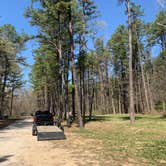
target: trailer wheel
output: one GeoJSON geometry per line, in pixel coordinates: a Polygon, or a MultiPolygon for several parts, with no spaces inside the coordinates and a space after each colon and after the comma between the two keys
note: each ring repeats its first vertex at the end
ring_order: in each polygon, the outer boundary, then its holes
{"type": "Polygon", "coordinates": [[[37,135],[37,131],[32,129],[32,136],[36,136],[37,135]]]}
{"type": "Polygon", "coordinates": [[[32,136],[36,136],[36,133],[34,132],[32,132],[32,136]]]}
{"type": "Polygon", "coordinates": [[[33,124],[32,129],[32,136],[36,136],[37,134],[37,128],[35,124],[33,124]]]}

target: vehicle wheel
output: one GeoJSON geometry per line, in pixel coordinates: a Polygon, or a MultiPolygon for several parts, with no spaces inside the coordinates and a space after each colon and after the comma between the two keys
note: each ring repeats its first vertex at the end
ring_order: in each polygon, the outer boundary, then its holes
{"type": "Polygon", "coordinates": [[[32,136],[36,136],[35,132],[32,132],[32,136]]]}
{"type": "Polygon", "coordinates": [[[32,129],[32,136],[36,136],[37,134],[36,130],[32,129]]]}
{"type": "Polygon", "coordinates": [[[33,124],[32,129],[32,135],[35,136],[37,135],[37,129],[35,124],[33,124]]]}

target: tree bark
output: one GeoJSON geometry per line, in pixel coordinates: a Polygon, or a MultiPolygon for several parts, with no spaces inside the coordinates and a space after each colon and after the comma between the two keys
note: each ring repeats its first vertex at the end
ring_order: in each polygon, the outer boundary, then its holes
{"type": "Polygon", "coordinates": [[[133,58],[132,43],[132,28],[131,17],[130,4],[130,0],[126,0],[126,3],[128,15],[128,31],[129,35],[128,33],[129,37],[129,89],[130,105],[129,109],[130,111],[130,121],[132,125],[135,121],[135,116],[134,101],[134,95],[133,80],[133,58]]]}
{"type": "Polygon", "coordinates": [[[147,109],[148,110],[145,110],[149,112],[150,110],[150,108],[148,96],[148,91],[146,86],[145,77],[144,70],[141,59],[140,50],[139,52],[139,57],[141,69],[141,73],[143,85],[145,94],[145,97],[147,109]]]}
{"type": "Polygon", "coordinates": [[[7,79],[8,71],[7,72],[8,68],[8,60],[6,56],[5,57],[5,64],[6,62],[5,68],[4,77],[2,86],[2,90],[1,93],[2,93],[0,101],[0,109],[1,111],[0,110],[1,114],[2,114],[4,110],[4,106],[5,96],[5,91],[7,79]]]}
{"type": "Polygon", "coordinates": [[[164,114],[166,111],[165,102],[163,101],[162,103],[163,109],[164,114]]]}
{"type": "Polygon", "coordinates": [[[13,112],[13,102],[14,92],[14,88],[12,86],[11,97],[10,110],[10,116],[12,116],[13,112]]]}
{"type": "Polygon", "coordinates": [[[82,128],[83,128],[83,122],[81,112],[79,98],[78,90],[77,79],[76,68],[75,63],[74,48],[73,30],[72,19],[71,12],[71,8],[70,6],[69,13],[69,26],[68,24],[69,28],[70,44],[71,61],[72,70],[73,74],[73,80],[75,92],[75,107],[77,112],[79,127],[82,128]]]}
{"type": "Polygon", "coordinates": [[[149,93],[149,100],[150,106],[150,110],[153,111],[155,110],[154,106],[154,102],[153,95],[150,84],[150,79],[148,74],[146,71],[147,85],[147,90],[149,93]]]}

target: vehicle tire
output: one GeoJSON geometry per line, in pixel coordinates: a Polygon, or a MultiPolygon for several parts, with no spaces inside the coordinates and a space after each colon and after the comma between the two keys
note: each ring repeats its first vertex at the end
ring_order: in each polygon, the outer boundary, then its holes
{"type": "Polygon", "coordinates": [[[36,130],[32,129],[32,136],[36,136],[37,134],[36,130]]]}
{"type": "Polygon", "coordinates": [[[36,134],[33,130],[32,132],[32,136],[36,136],[36,134]]]}

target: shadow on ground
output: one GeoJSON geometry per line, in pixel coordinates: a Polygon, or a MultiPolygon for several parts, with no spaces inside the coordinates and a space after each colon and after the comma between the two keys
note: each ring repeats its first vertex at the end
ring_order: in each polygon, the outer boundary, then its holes
{"type": "Polygon", "coordinates": [[[10,125],[11,124],[17,122],[15,121],[24,120],[22,119],[6,119],[4,120],[0,119],[0,129],[2,129],[10,125]]]}
{"type": "Polygon", "coordinates": [[[11,129],[16,128],[20,129],[19,128],[21,129],[29,126],[32,125],[32,122],[22,121],[17,121],[11,125],[13,126],[12,127],[10,126],[5,128],[7,129],[11,129]]]}
{"type": "Polygon", "coordinates": [[[86,117],[85,119],[85,123],[92,122],[96,122],[96,121],[100,122],[105,121],[110,121],[114,118],[110,116],[92,116],[90,120],[89,117],[86,117]]]}
{"type": "MultiPolygon", "coordinates": [[[[105,115],[107,116],[103,115],[102,117],[102,115],[100,116],[96,115],[98,116],[92,116],[90,120],[89,117],[86,117],[86,119],[85,123],[99,121],[97,122],[112,121],[114,119],[118,119],[126,121],[129,121],[130,119],[129,115],[125,114],[127,115],[122,114],[124,115],[116,115],[118,116],[114,115],[109,115],[111,116],[107,115],[109,116],[105,115]]],[[[136,115],[135,120],[144,120],[142,119],[151,120],[156,120],[154,119],[159,120],[165,120],[166,118],[166,116],[161,116],[163,115],[159,116],[155,116],[141,115],[136,115]]]]}
{"type": "Polygon", "coordinates": [[[8,160],[10,160],[8,159],[14,155],[8,155],[1,157],[0,155],[0,163],[4,162],[8,160]]]}
{"type": "Polygon", "coordinates": [[[23,120],[20,120],[13,122],[12,125],[10,124],[7,126],[3,126],[5,127],[0,128],[0,133],[6,132],[6,128],[8,130],[11,130],[15,128],[16,129],[20,129],[25,128],[33,124],[32,123],[32,122],[27,121],[23,120]]]}

